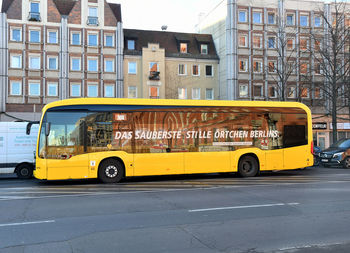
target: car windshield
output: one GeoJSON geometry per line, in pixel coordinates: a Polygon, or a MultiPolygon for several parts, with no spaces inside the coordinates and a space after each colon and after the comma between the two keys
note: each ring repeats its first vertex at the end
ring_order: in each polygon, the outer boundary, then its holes
{"type": "Polygon", "coordinates": [[[340,140],[335,143],[331,145],[331,147],[338,148],[350,148],[350,139],[342,139],[340,140]]]}

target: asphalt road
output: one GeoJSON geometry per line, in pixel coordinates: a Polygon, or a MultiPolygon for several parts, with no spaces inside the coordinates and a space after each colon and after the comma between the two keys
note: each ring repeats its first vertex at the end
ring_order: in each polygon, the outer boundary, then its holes
{"type": "Polygon", "coordinates": [[[101,184],[97,180],[77,181],[61,181],[49,182],[34,180],[19,180],[10,176],[0,176],[0,253],[82,252],[86,253],[123,252],[133,253],[196,252],[204,253],[221,252],[280,252],[284,253],[335,252],[350,252],[350,170],[338,168],[313,168],[297,171],[268,173],[254,178],[240,178],[236,175],[226,174],[131,178],[120,184],[109,185],[101,184]]]}

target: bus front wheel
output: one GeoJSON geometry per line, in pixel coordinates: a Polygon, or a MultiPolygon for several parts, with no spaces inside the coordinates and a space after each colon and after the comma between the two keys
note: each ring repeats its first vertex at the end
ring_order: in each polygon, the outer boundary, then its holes
{"type": "Polygon", "coordinates": [[[104,183],[118,183],[123,178],[124,174],[124,168],[123,164],[119,161],[115,159],[108,159],[104,161],[103,161],[99,167],[98,176],[100,180],[104,183]]]}
{"type": "Polygon", "coordinates": [[[253,177],[257,175],[259,171],[259,167],[257,159],[254,157],[247,155],[248,156],[243,156],[239,161],[238,168],[238,172],[240,176],[245,177],[253,177]]]}

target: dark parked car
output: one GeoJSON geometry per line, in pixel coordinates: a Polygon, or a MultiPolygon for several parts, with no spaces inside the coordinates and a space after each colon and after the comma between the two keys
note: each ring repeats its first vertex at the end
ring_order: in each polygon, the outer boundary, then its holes
{"type": "Polygon", "coordinates": [[[321,163],[326,167],[328,167],[332,165],[341,165],[345,168],[350,168],[350,139],[342,139],[333,144],[328,148],[322,151],[320,154],[321,163]]]}
{"type": "Polygon", "coordinates": [[[320,158],[321,148],[317,146],[314,146],[313,150],[314,160],[314,166],[319,166],[320,164],[320,158]]]}

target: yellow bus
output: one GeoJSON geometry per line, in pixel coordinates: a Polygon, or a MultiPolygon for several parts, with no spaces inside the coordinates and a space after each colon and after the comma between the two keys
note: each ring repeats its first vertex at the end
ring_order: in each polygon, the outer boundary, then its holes
{"type": "Polygon", "coordinates": [[[57,101],[44,106],[42,113],[36,153],[36,167],[33,175],[39,179],[55,180],[70,179],[98,178],[104,183],[115,183],[126,177],[138,176],[207,173],[237,172],[244,177],[256,176],[260,171],[287,170],[302,168],[313,165],[311,112],[304,104],[293,102],[224,101],[129,99],[105,98],[82,98],[57,101]]]}

